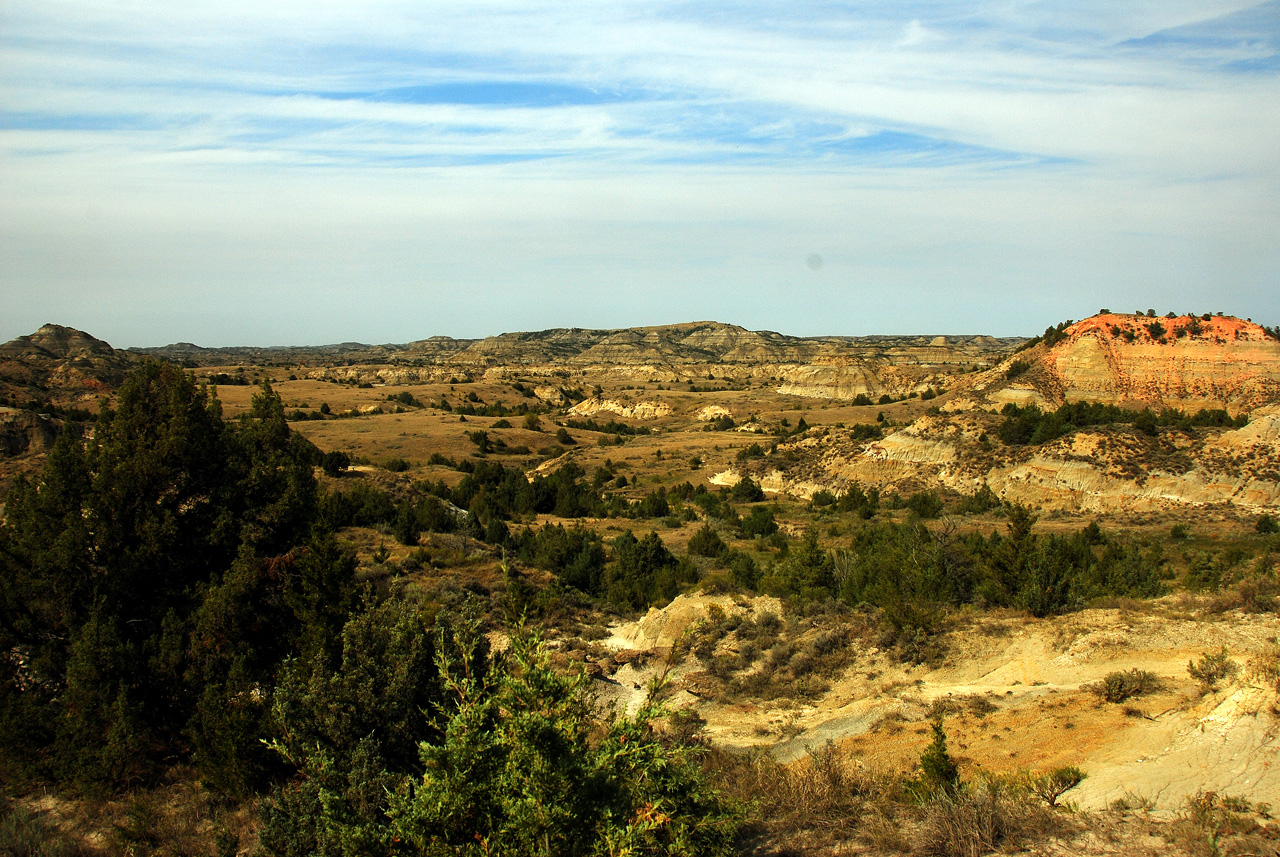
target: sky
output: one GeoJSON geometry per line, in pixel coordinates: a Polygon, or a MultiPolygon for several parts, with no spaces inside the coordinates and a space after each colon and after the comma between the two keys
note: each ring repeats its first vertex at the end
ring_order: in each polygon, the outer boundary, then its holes
{"type": "Polygon", "coordinates": [[[1029,335],[1100,309],[1219,312],[1280,324],[1280,1],[1187,0],[728,2],[440,2],[0,0],[0,342],[52,322],[77,327],[122,348],[188,341],[207,346],[411,341],[434,335],[473,337],[555,327],[616,328],[710,319],[796,335],[939,334],[1029,335]]]}

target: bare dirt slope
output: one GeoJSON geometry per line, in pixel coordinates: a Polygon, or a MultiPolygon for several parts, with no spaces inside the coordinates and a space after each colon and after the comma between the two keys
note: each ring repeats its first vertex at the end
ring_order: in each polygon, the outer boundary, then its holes
{"type": "Polygon", "coordinates": [[[814,701],[742,699],[718,703],[695,692],[703,666],[694,655],[668,657],[683,635],[697,636],[698,624],[712,607],[756,615],[781,608],[775,600],[701,596],[681,596],[667,608],[615,629],[612,648],[650,653],[641,667],[629,663],[600,684],[604,696],[634,710],[643,699],[649,679],[668,673],[675,706],[691,708],[706,720],[707,735],[719,745],[768,748],[779,760],[794,761],[830,741],[850,747],[869,766],[909,769],[926,744],[929,717],[942,713],[955,752],[972,776],[978,770],[1002,773],[1076,765],[1089,776],[1070,796],[1083,808],[1105,808],[1121,798],[1162,811],[1180,809],[1188,796],[1207,791],[1243,796],[1254,802],[1280,803],[1280,724],[1275,685],[1250,670],[1249,664],[1273,656],[1280,616],[1232,613],[1201,619],[1167,601],[1141,611],[1097,609],[1042,621],[1022,616],[974,619],[950,635],[946,659],[935,668],[901,664],[875,647],[861,648],[827,692],[814,701]],[[1121,703],[1106,703],[1090,688],[1111,672],[1145,670],[1159,677],[1159,690],[1121,703]],[[1238,671],[1215,690],[1205,693],[1188,674],[1188,662],[1226,646],[1238,671]]]}

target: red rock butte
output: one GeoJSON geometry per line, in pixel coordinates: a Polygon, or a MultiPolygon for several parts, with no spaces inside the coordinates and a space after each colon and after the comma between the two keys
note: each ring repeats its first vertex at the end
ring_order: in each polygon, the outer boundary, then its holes
{"type": "Polygon", "coordinates": [[[1034,402],[1056,405],[1066,401],[1087,401],[1136,406],[1171,407],[1194,411],[1204,408],[1224,408],[1236,415],[1280,399],[1280,343],[1261,326],[1235,317],[1183,315],[1174,317],[1102,313],[1064,328],[1064,338],[1050,346],[1041,345],[1016,358],[1031,364],[1031,369],[987,396],[994,401],[1034,402]]]}

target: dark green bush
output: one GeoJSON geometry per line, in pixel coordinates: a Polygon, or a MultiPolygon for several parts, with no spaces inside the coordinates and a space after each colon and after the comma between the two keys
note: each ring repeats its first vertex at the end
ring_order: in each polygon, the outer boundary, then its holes
{"type": "Polygon", "coordinates": [[[688,551],[691,555],[707,557],[721,557],[727,550],[726,545],[710,524],[704,524],[690,539],[688,546],[688,551]]]}
{"type": "Polygon", "coordinates": [[[484,853],[502,855],[594,855],[618,851],[671,855],[729,855],[737,823],[736,815],[705,779],[693,749],[659,740],[650,724],[663,710],[651,701],[633,717],[617,717],[599,722],[587,693],[585,677],[564,677],[551,669],[544,651],[534,642],[516,639],[508,660],[497,669],[492,686],[475,681],[460,668],[445,672],[445,684],[457,708],[439,723],[440,738],[419,745],[424,774],[393,794],[388,833],[422,853],[484,853]]]}
{"type": "Polygon", "coordinates": [[[925,491],[913,494],[906,502],[906,507],[917,516],[923,519],[931,519],[939,517],[943,509],[942,500],[934,493],[925,491]]]}
{"type": "Polygon", "coordinates": [[[730,495],[736,502],[757,502],[765,499],[764,493],[760,486],[747,475],[740,480],[730,488],[730,495]]]}

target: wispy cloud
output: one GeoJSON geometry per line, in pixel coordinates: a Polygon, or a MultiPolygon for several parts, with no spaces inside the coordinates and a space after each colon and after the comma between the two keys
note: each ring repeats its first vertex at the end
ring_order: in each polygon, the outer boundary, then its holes
{"type": "MultiPolygon", "coordinates": [[[[195,283],[248,276],[238,263],[211,251],[195,272],[160,234],[171,234],[175,211],[198,199],[280,237],[268,246],[237,230],[236,217],[182,212],[230,248],[249,243],[266,269],[293,257],[278,242],[301,241],[322,261],[339,251],[271,218],[246,213],[265,184],[292,188],[343,221],[400,212],[387,234],[410,236],[419,217],[449,232],[447,216],[428,202],[444,182],[451,212],[467,212],[471,195],[501,199],[515,211],[461,217],[454,240],[479,252],[515,219],[529,232],[508,275],[550,290],[550,303],[575,312],[583,303],[557,300],[547,278],[566,284],[596,282],[611,265],[653,271],[650,249],[674,238],[657,221],[666,216],[705,239],[708,253],[673,252],[666,278],[683,283],[741,245],[775,248],[775,265],[730,266],[744,282],[791,282],[790,261],[823,252],[822,282],[867,280],[930,294],[940,281],[973,280],[981,259],[1009,283],[1028,272],[1015,258],[1066,266],[1086,256],[1093,275],[1150,291],[1135,262],[1155,246],[1212,247],[1197,259],[1244,253],[1240,292],[1279,311],[1274,295],[1256,291],[1276,268],[1280,188],[1280,1],[1164,0],[1160,3],[1047,2],[761,2],[556,3],[267,2],[117,3],[11,0],[0,8],[0,167],[10,203],[0,223],[4,298],[37,287],[54,296],[93,278],[92,264],[45,259],[32,247],[93,246],[95,230],[67,212],[97,207],[125,218],[111,227],[155,252],[120,260],[117,271],[146,278],[147,258],[195,283]],[[841,235],[839,216],[860,224],[869,198],[918,254],[841,235]],[[610,252],[574,257],[562,242],[595,217],[614,225],[610,252]],[[948,240],[926,241],[906,199],[933,212],[948,240]],[[791,208],[767,196],[806,186],[812,203],[791,208]],[[605,182],[618,193],[605,202],[584,191],[581,182],[605,182]],[[1161,211],[1180,202],[1198,211],[1161,211]]],[[[437,289],[475,282],[465,268],[414,260],[403,242],[334,266],[362,284],[418,271],[437,289]]],[[[1071,300],[1047,271],[1036,278],[1049,304],[1071,300]]],[[[285,268],[275,267],[282,290],[304,288],[285,268]]],[[[792,329],[828,323],[829,313],[792,321],[792,329]]],[[[1195,289],[1186,265],[1175,276],[1182,294],[1195,289]]],[[[456,309],[456,318],[480,318],[479,303],[456,309]]],[[[641,305],[638,299],[619,303],[618,321],[641,305]]]]}

